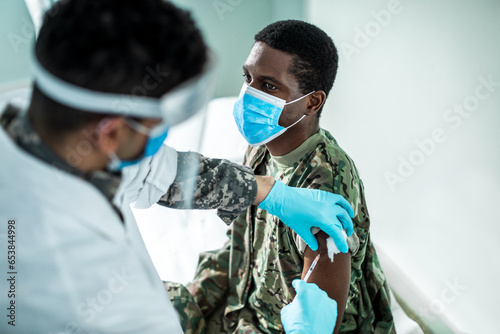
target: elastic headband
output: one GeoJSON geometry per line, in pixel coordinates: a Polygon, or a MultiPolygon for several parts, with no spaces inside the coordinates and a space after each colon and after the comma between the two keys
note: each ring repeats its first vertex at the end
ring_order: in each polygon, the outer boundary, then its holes
{"type": "Polygon", "coordinates": [[[89,112],[111,114],[144,118],[162,118],[169,127],[175,125],[204,109],[212,97],[215,89],[215,68],[216,62],[215,55],[208,49],[206,62],[202,72],[198,75],[175,87],[160,98],[145,97],[123,94],[106,93],[84,88],[67,82],[53,75],[42,66],[37,59],[33,56],[34,79],[40,90],[46,95],[57,102],[66,106],[89,112]]]}
{"type": "Polygon", "coordinates": [[[46,95],[58,103],[77,109],[91,112],[100,113],[124,115],[145,118],[149,117],[154,118],[162,118],[160,103],[160,99],[156,98],[144,97],[122,94],[105,93],[84,88],[67,82],[55,76],[49,72],[33,56],[34,73],[35,81],[39,89],[46,95]]]}

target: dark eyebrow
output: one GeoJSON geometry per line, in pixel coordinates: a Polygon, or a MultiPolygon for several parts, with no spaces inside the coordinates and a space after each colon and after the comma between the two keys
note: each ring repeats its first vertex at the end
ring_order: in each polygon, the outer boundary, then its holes
{"type": "Polygon", "coordinates": [[[282,83],[275,78],[270,76],[260,76],[260,78],[265,80],[270,81],[278,85],[282,85],[282,83]]]}
{"type": "MultiPolygon", "coordinates": [[[[266,76],[262,75],[258,78],[265,80],[270,81],[278,85],[282,85],[283,87],[283,84],[275,78],[271,76],[266,76]]],[[[248,69],[244,66],[242,66],[243,71],[245,72],[249,72],[248,69]]]]}

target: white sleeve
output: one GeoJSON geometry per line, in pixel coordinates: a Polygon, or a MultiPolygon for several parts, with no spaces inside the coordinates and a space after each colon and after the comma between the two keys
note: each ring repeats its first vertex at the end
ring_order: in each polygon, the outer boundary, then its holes
{"type": "Polygon", "coordinates": [[[151,157],[144,158],[139,164],[126,167],[122,170],[123,179],[114,201],[119,207],[124,201],[128,204],[135,202],[135,208],[148,208],[159,201],[162,196],[167,192],[176,177],[177,167],[177,151],[164,143],[159,151],[151,157]]]}

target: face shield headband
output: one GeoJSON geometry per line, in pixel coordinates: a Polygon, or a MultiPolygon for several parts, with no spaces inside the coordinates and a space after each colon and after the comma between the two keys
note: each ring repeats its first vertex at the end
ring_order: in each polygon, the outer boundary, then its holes
{"type": "Polygon", "coordinates": [[[208,58],[203,70],[199,75],[190,79],[168,92],[160,98],[155,98],[122,94],[106,93],[84,88],[67,82],[55,76],[48,71],[33,56],[34,79],[38,87],[44,94],[60,104],[83,111],[98,113],[114,114],[121,116],[143,118],[155,118],[162,119],[167,128],[173,126],[185,120],[203,109],[212,98],[215,86],[215,55],[208,50],[208,58]]]}

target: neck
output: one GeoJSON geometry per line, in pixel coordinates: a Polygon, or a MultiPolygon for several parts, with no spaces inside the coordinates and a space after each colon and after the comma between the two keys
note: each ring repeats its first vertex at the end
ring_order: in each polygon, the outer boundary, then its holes
{"type": "Polygon", "coordinates": [[[71,133],[62,137],[55,137],[45,130],[35,124],[32,123],[34,131],[38,134],[45,145],[55,154],[69,165],[78,170],[85,173],[96,170],[100,170],[105,168],[107,160],[100,156],[96,153],[92,142],[81,134],[75,134],[71,133]]]}
{"type": "Polygon", "coordinates": [[[316,122],[309,124],[305,124],[301,127],[298,126],[300,123],[286,131],[280,136],[268,143],[266,146],[270,153],[274,156],[280,156],[285,155],[291,152],[297,148],[303,143],[311,136],[319,131],[319,124],[316,122]]]}

